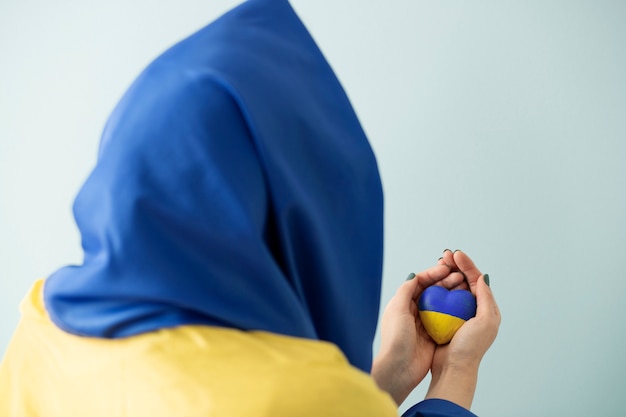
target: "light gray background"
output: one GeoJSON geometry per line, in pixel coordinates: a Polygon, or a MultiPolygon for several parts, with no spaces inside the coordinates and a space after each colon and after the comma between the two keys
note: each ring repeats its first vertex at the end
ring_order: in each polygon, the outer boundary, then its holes
{"type": "MultiPolygon", "coordinates": [[[[464,249],[490,277],[504,318],[499,336],[483,362],[473,410],[483,416],[612,416],[625,414],[626,362],[623,357],[626,335],[624,320],[626,231],[626,1],[524,1],[294,0],[293,4],[342,80],[377,154],[386,192],[386,241],[383,302],[387,300],[408,273],[433,265],[443,248],[464,249]]],[[[18,319],[18,303],[32,282],[62,265],[81,262],[80,241],[69,210],[75,194],[94,163],[100,131],[111,109],[140,70],[165,48],[199,28],[237,2],[188,0],[79,1],[3,0],[0,4],[0,352],[4,351],[18,319]]],[[[428,380],[410,398],[411,403],[423,398],[428,380]]]]}

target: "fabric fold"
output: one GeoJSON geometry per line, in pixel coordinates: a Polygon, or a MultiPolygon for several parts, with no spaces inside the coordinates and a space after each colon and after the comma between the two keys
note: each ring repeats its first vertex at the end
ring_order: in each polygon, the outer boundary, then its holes
{"type": "Polygon", "coordinates": [[[339,346],[352,364],[367,372],[371,365],[371,348],[378,316],[382,266],[383,211],[382,188],[374,155],[345,92],[312,38],[286,0],[249,0],[163,53],[143,71],[118,104],[104,130],[96,165],[74,202],[74,214],[82,239],[85,259],[81,265],[63,267],[46,279],[45,303],[55,324],[73,334],[110,338],[126,337],[154,330],[188,324],[201,324],[270,332],[331,342],[339,346]]]}

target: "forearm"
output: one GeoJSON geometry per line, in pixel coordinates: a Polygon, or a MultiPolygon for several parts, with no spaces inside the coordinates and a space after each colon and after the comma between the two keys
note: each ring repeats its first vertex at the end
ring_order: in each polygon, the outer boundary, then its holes
{"type": "Polygon", "coordinates": [[[436,398],[450,401],[463,407],[469,410],[472,403],[477,383],[478,369],[477,365],[460,367],[444,367],[437,375],[433,375],[429,389],[426,395],[426,399],[436,398]]]}

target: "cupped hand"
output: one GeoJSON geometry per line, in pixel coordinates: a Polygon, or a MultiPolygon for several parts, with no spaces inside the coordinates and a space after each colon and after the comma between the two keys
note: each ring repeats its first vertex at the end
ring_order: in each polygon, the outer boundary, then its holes
{"type": "Polygon", "coordinates": [[[483,356],[496,338],[501,319],[500,312],[490,287],[485,283],[483,275],[470,258],[464,252],[458,251],[453,252],[445,251],[443,259],[452,271],[458,271],[464,275],[470,290],[477,300],[477,315],[462,325],[448,345],[439,346],[435,355],[433,365],[433,374],[441,367],[446,364],[456,365],[463,364],[471,364],[478,365],[483,356]]]}
{"type": "Polygon", "coordinates": [[[453,252],[446,249],[438,264],[448,266],[451,271],[457,271],[463,275],[467,286],[476,298],[476,316],[464,323],[451,340],[448,345],[436,346],[431,369],[432,379],[425,398],[438,398],[447,400],[469,409],[472,403],[478,377],[478,368],[483,357],[495,339],[500,325],[500,311],[485,277],[466,254],[460,251],[453,252]]]}
{"type": "Polygon", "coordinates": [[[428,372],[432,363],[436,345],[426,332],[419,319],[417,305],[417,301],[426,287],[437,284],[442,285],[450,289],[464,285],[464,275],[458,271],[452,271],[450,266],[441,264],[430,268],[420,273],[400,286],[396,293],[386,306],[381,322],[381,344],[379,353],[374,362],[372,369],[372,376],[380,387],[391,394],[397,404],[401,404],[411,391],[421,382],[428,372]]]}

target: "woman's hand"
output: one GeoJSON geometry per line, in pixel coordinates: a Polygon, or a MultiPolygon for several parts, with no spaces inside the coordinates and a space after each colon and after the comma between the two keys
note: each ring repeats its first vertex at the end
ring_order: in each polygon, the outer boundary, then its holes
{"type": "Polygon", "coordinates": [[[462,325],[449,344],[436,347],[431,368],[432,380],[426,398],[439,398],[451,401],[469,409],[473,398],[476,385],[479,364],[482,358],[495,339],[501,320],[500,312],[489,286],[484,277],[467,255],[460,251],[452,252],[446,251],[440,263],[444,263],[450,267],[452,271],[459,271],[465,276],[470,289],[477,299],[477,315],[462,325]]]}
{"type": "Polygon", "coordinates": [[[389,392],[397,404],[401,404],[411,391],[421,382],[428,372],[432,363],[436,345],[426,332],[419,319],[417,307],[417,301],[425,288],[432,285],[442,285],[449,289],[464,287],[464,275],[458,271],[452,271],[450,266],[441,263],[420,273],[400,286],[395,295],[386,306],[381,323],[381,345],[379,354],[374,361],[371,374],[381,389],[389,392]]]}

